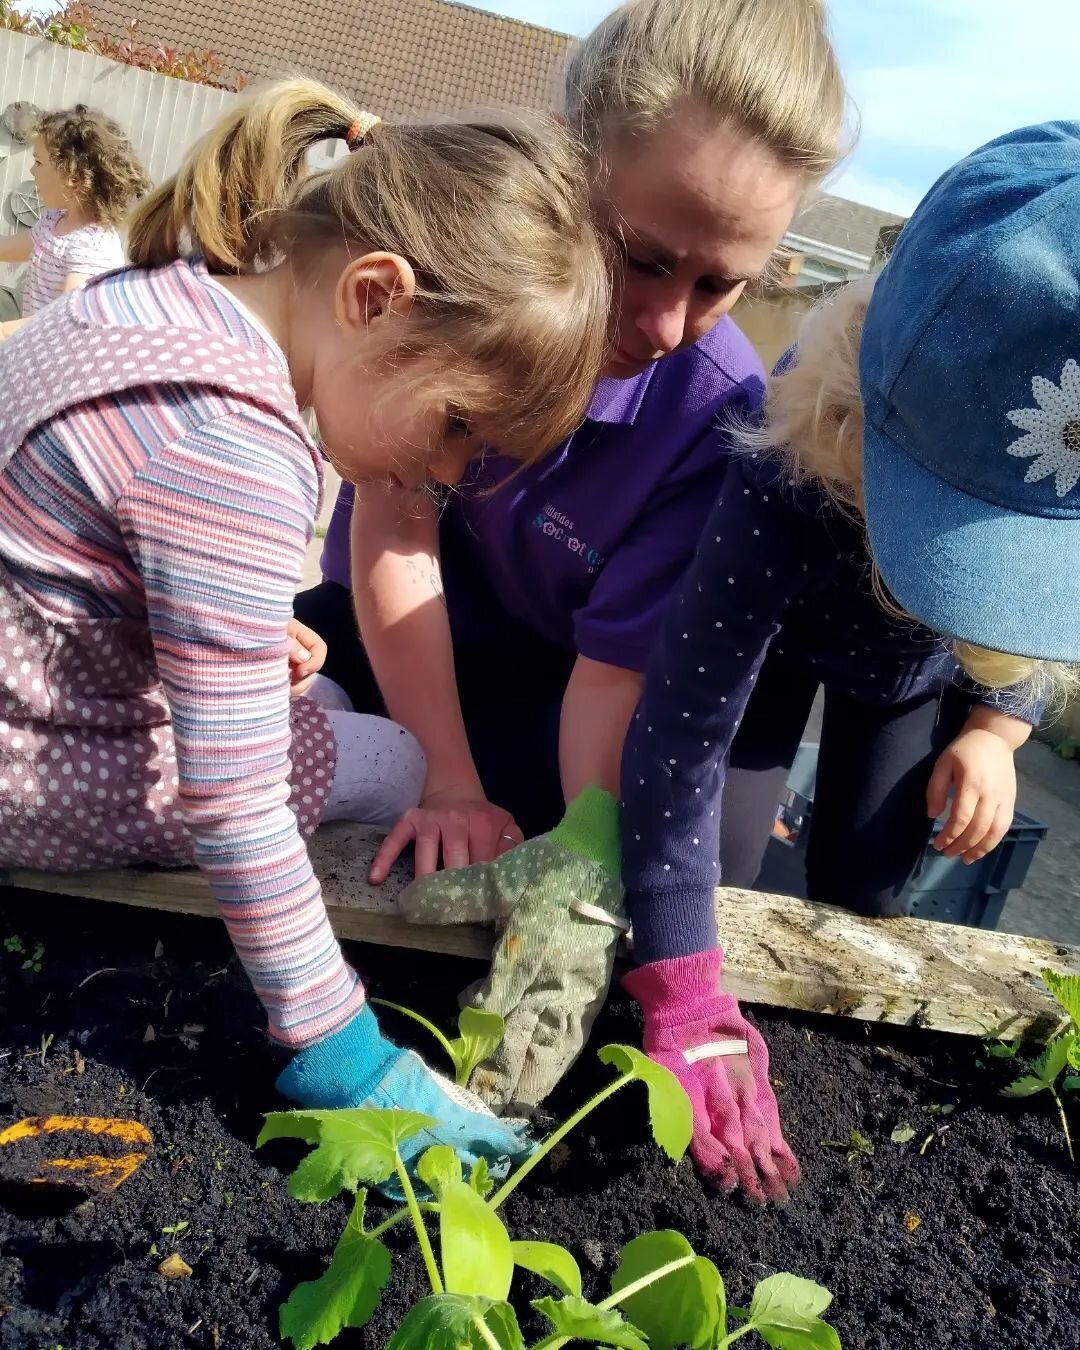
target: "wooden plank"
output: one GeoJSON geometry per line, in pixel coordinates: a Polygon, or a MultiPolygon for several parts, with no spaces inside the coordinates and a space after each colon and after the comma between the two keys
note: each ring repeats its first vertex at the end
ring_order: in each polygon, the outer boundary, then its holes
{"type": "MultiPolygon", "coordinates": [[[[717,893],[717,924],[726,950],[726,989],[744,1001],[891,1023],[920,1025],[953,1032],[1046,1038],[1061,1023],[1060,1012],[1038,977],[1043,966],[1080,973],[1080,950],[1019,936],[914,919],[864,919],[839,909],[778,896],[721,888],[717,893]]],[[[337,823],[318,832],[309,846],[334,929],[343,938],[483,959],[491,954],[492,931],[477,925],[434,927],[407,924],[397,912],[396,899],[410,877],[399,865],[382,888],[371,887],[365,876],[381,835],[363,827],[337,823]]],[[[198,915],[217,915],[210,891],[198,871],[125,870],[87,873],[50,873],[22,870],[0,873],[0,884],[198,915]]]]}

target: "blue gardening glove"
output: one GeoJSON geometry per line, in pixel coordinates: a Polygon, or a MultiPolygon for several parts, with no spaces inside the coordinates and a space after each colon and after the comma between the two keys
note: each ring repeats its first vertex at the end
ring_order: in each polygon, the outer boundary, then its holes
{"type": "MultiPolygon", "coordinates": [[[[382,1035],[373,1011],[367,1006],[338,1032],[298,1052],[276,1081],[277,1090],[300,1106],[315,1109],[369,1108],[397,1108],[430,1115],[440,1123],[400,1144],[403,1161],[412,1177],[419,1155],[434,1145],[450,1145],[468,1168],[484,1157],[493,1176],[505,1175],[512,1164],[528,1156],[534,1147],[522,1129],[497,1119],[478,1097],[433,1072],[415,1052],[403,1050],[382,1035]]],[[[378,1188],[395,1198],[401,1198],[394,1178],[378,1188]]]]}
{"type": "Polygon", "coordinates": [[[501,1113],[528,1117],[554,1088],[580,1053],[609,987],[617,943],[628,926],[623,916],[623,890],[620,879],[619,806],[610,794],[592,786],[571,802],[561,823],[549,833],[526,842],[492,862],[434,874],[415,881],[402,893],[398,904],[408,921],[438,924],[493,920],[504,924],[488,978],[464,992],[462,1002],[499,1013],[505,1020],[504,1039],[489,1061],[476,1068],[469,1086],[501,1113]]]}

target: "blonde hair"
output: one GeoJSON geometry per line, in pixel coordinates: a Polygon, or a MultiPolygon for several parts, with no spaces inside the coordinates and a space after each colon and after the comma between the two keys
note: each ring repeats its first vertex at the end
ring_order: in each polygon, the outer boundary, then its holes
{"type": "Polygon", "coordinates": [[[71,109],[46,114],[37,124],[36,130],[56,172],[67,184],[82,209],[95,223],[111,226],[119,224],[135,202],[150,190],[151,184],[130,142],[117,122],[81,104],[71,109]]]}
{"type": "Polygon", "coordinates": [[[552,118],[516,124],[377,125],[360,147],[323,175],[308,176],[307,155],[318,142],[350,136],[365,116],[351,101],[313,81],[293,80],[273,86],[237,103],[190,153],[179,172],[144,201],[130,225],[129,253],[136,266],[160,266],[186,253],[201,254],[213,273],[247,273],[286,263],[303,273],[320,264],[330,249],[355,254],[384,250],[407,259],[417,279],[414,301],[405,317],[385,325],[377,358],[404,370],[411,357],[430,358],[412,365],[417,395],[450,403],[475,420],[485,439],[516,459],[530,459],[564,439],[580,421],[607,355],[610,300],[609,259],[590,217],[582,149],[552,118]]]}
{"type": "Polygon", "coordinates": [[[610,15],[578,46],[566,72],[567,119],[596,154],[612,133],[650,134],[686,106],[700,108],[739,128],[769,149],[779,161],[814,181],[825,176],[841,156],[846,105],[845,85],[829,38],[823,0],[630,0],[610,15]]]}
{"type": "MultiPolygon", "coordinates": [[[[876,280],[872,276],[846,285],[817,303],[805,317],[799,331],[797,359],[768,382],[764,414],[760,424],[739,429],[738,442],[749,451],[781,453],[795,481],[811,477],[839,509],[864,526],[863,465],[863,413],[859,380],[859,350],[863,324],[876,280]]],[[[952,653],[966,674],[980,686],[993,690],[1015,687],[1024,705],[1043,702],[1058,708],[1080,688],[1080,673],[1074,665],[990,650],[956,639],[951,640],[952,653]]],[[[891,596],[874,566],[874,588],[880,603],[894,618],[912,619],[891,596]]]]}

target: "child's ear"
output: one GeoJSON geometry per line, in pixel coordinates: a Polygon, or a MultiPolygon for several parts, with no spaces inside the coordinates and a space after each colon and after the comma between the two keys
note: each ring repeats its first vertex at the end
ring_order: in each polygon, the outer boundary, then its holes
{"type": "Polygon", "coordinates": [[[416,290],[416,278],[412,267],[407,260],[395,254],[378,251],[350,261],[338,278],[335,299],[336,316],[340,327],[366,332],[372,323],[390,314],[402,317],[411,308],[416,290]]]}

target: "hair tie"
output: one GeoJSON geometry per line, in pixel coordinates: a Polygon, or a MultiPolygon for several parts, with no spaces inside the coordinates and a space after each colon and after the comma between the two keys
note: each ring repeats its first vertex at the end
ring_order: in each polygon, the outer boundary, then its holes
{"type": "Polygon", "coordinates": [[[344,139],[349,150],[354,151],[362,147],[366,138],[374,127],[381,122],[381,118],[373,113],[361,112],[350,125],[345,134],[344,139]]]}

